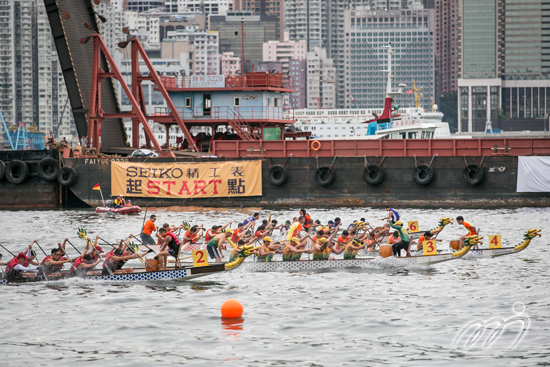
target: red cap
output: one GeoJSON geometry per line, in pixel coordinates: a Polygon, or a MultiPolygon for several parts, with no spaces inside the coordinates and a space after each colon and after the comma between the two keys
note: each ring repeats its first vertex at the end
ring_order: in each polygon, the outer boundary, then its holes
{"type": "Polygon", "coordinates": [[[22,252],[18,254],[17,258],[22,258],[26,260],[27,260],[27,257],[25,253],[22,252]]]}
{"type": "Polygon", "coordinates": [[[97,252],[98,251],[102,253],[104,252],[100,246],[98,244],[95,248],[97,252]]]}

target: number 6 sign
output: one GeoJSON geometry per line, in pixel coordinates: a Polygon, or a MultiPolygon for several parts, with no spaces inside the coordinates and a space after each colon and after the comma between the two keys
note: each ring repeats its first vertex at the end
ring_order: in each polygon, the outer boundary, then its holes
{"type": "Polygon", "coordinates": [[[498,249],[502,248],[501,235],[490,235],[489,238],[489,248],[492,249],[498,249]]]}
{"type": "Polygon", "coordinates": [[[408,224],[408,232],[411,233],[415,233],[419,232],[419,228],[418,221],[409,221],[408,224]]]}
{"type": "Polygon", "coordinates": [[[434,240],[427,240],[423,241],[423,254],[424,256],[431,255],[436,255],[438,254],[436,246],[436,241],[434,240]]]}
{"type": "Polygon", "coordinates": [[[209,265],[208,262],[207,250],[205,249],[201,249],[203,250],[195,250],[192,252],[193,262],[193,266],[197,267],[198,266],[205,266],[209,265]]]}

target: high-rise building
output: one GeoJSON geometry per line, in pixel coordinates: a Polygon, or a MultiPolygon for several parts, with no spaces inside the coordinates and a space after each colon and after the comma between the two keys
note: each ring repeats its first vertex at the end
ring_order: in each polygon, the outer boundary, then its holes
{"type": "Polygon", "coordinates": [[[418,88],[422,88],[420,102],[421,108],[430,109],[435,96],[434,91],[434,56],[433,41],[434,15],[433,10],[422,9],[420,10],[398,10],[378,11],[366,10],[350,10],[346,11],[344,31],[345,35],[344,49],[345,63],[343,68],[343,78],[340,78],[338,88],[339,100],[344,102],[345,109],[353,107],[352,96],[361,108],[383,108],[386,86],[386,78],[382,70],[387,69],[387,57],[386,50],[380,48],[391,43],[394,50],[393,62],[394,80],[396,84],[405,84],[411,92],[395,97],[395,103],[406,108],[415,106],[414,96],[412,92],[413,80],[418,88]]]}
{"type": "Polygon", "coordinates": [[[286,0],[284,17],[285,21],[285,30],[289,35],[289,40],[296,41],[305,41],[307,45],[307,51],[311,51],[318,47],[322,47],[326,44],[327,28],[328,24],[326,20],[326,6],[333,1],[329,1],[325,6],[325,2],[321,0],[286,0]]]}
{"type": "Polygon", "coordinates": [[[177,0],[177,6],[178,12],[182,13],[186,13],[191,12],[202,14],[206,16],[213,15],[223,15],[227,14],[227,11],[232,10],[233,6],[232,0],[177,0]]]}
{"type": "Polygon", "coordinates": [[[239,75],[241,72],[241,66],[240,57],[235,56],[233,52],[225,52],[220,55],[220,74],[225,76],[234,75],[239,75]]]}
{"type": "Polygon", "coordinates": [[[218,32],[214,31],[199,30],[197,26],[188,26],[183,30],[171,31],[167,33],[168,37],[163,40],[163,48],[172,42],[179,43],[186,43],[190,45],[193,53],[188,60],[193,64],[192,71],[194,75],[219,75],[219,61],[219,37],[218,32]]]}
{"type": "Polygon", "coordinates": [[[144,12],[153,9],[157,8],[164,7],[164,0],[124,0],[124,9],[126,10],[138,12],[144,12]]]}
{"type": "Polygon", "coordinates": [[[333,60],[327,57],[327,53],[325,49],[321,48],[315,48],[312,52],[308,52],[306,60],[307,74],[307,108],[313,109],[318,107],[328,109],[332,109],[336,108],[336,96],[335,92],[336,78],[336,69],[333,65],[333,60]]]}
{"type": "Polygon", "coordinates": [[[69,108],[60,120],[62,109],[67,99],[67,94],[57,58],[56,50],[52,45],[51,33],[43,2],[39,0],[0,0],[0,21],[3,26],[0,35],[0,108],[8,126],[22,121],[28,126],[33,125],[43,132],[56,131],[60,122],[60,135],[69,138],[71,134],[75,132],[71,127],[70,121],[72,117],[69,108]]]}
{"type": "Polygon", "coordinates": [[[458,0],[435,0],[434,8],[435,12],[435,30],[434,34],[435,46],[436,89],[436,100],[445,94],[454,92],[458,90],[458,22],[458,0]]]}
{"type": "Polygon", "coordinates": [[[289,100],[289,107],[296,109],[302,109],[306,108],[307,104],[307,59],[290,59],[289,64],[289,74],[293,79],[295,92],[290,93],[289,100]]]}
{"type": "Polygon", "coordinates": [[[263,14],[273,15],[277,16],[278,20],[276,31],[277,37],[280,41],[284,41],[284,31],[285,21],[284,17],[285,11],[285,5],[284,0],[273,0],[269,1],[265,0],[254,1],[246,0],[233,0],[233,10],[238,11],[250,11],[256,15],[265,15],[263,14]]]}
{"type": "Polygon", "coordinates": [[[289,70],[289,63],[291,59],[306,59],[307,45],[305,39],[300,41],[288,41],[284,42],[278,41],[269,41],[263,44],[263,62],[272,61],[281,62],[283,67],[282,72],[286,74],[289,70]]]}
{"type": "Polygon", "coordinates": [[[269,41],[276,40],[276,28],[278,20],[276,16],[270,15],[251,15],[249,11],[246,15],[239,15],[245,12],[240,12],[232,11],[226,16],[210,16],[209,30],[219,32],[220,52],[232,52],[239,57],[242,53],[242,41],[241,22],[244,22],[244,50],[245,68],[248,60],[252,65],[258,66],[263,60],[263,44],[269,41]]]}
{"type": "Polygon", "coordinates": [[[550,15],[550,0],[536,0],[527,2],[519,0],[459,0],[459,41],[459,77],[458,81],[459,131],[469,132],[482,131],[492,128],[498,117],[500,107],[507,118],[507,127],[516,130],[544,130],[544,119],[550,114],[550,51],[550,28],[546,27],[546,20],[550,15]]]}

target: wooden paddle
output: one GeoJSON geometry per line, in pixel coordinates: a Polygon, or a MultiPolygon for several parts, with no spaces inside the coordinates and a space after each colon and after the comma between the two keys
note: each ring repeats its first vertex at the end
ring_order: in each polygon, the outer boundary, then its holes
{"type": "Polygon", "coordinates": [[[8,252],[14,257],[16,257],[16,255],[9,250],[7,248],[0,244],[1,247],[3,248],[8,252]]]}

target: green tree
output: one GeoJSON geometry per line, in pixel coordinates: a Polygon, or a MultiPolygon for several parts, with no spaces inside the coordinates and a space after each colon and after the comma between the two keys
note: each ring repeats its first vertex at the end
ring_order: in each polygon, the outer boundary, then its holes
{"type": "Polygon", "coordinates": [[[444,114],[443,121],[448,123],[451,133],[456,132],[458,129],[457,119],[458,115],[458,108],[457,91],[445,94],[440,98],[439,105],[439,110],[444,114]]]}

